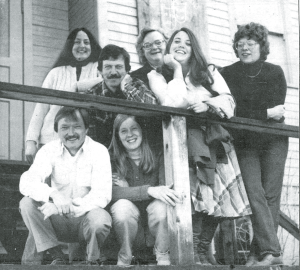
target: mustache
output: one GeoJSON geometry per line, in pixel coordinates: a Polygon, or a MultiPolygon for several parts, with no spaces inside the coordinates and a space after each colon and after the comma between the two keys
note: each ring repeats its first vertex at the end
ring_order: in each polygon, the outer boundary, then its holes
{"type": "Polygon", "coordinates": [[[109,76],[108,75],[108,79],[116,79],[121,78],[121,76],[117,74],[113,74],[109,76]]]}
{"type": "Polygon", "coordinates": [[[74,139],[78,139],[80,137],[73,135],[75,136],[66,136],[65,139],[68,140],[74,139]]]}

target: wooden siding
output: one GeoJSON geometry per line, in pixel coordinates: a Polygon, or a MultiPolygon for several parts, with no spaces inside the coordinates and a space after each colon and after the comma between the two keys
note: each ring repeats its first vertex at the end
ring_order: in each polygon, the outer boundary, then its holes
{"type": "Polygon", "coordinates": [[[109,43],[117,45],[124,48],[129,52],[131,59],[131,70],[134,70],[140,67],[139,60],[135,47],[136,42],[138,34],[137,4],[137,0],[126,0],[122,1],[114,0],[107,0],[107,23],[108,31],[109,43]]]}
{"type": "Polygon", "coordinates": [[[69,27],[71,32],[74,28],[79,28],[83,27],[87,28],[95,37],[97,40],[98,38],[97,13],[96,4],[96,0],[84,0],[86,1],[78,0],[69,0],[69,27]]]}
{"type": "Polygon", "coordinates": [[[41,86],[44,79],[56,60],[63,47],[69,32],[68,11],[68,0],[32,0],[32,33],[33,55],[33,78],[32,85],[37,86],[41,86]]]}
{"type": "Polygon", "coordinates": [[[232,33],[231,26],[230,16],[229,12],[230,6],[227,0],[219,1],[209,0],[211,1],[207,1],[207,7],[206,5],[208,25],[209,38],[211,62],[219,66],[226,66],[230,64],[234,61],[235,57],[232,47],[232,35],[235,33],[232,33]]]}

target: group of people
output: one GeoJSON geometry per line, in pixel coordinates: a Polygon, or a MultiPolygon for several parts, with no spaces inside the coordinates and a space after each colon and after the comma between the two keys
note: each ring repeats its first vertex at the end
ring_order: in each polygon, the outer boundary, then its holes
{"type": "MultiPolygon", "coordinates": [[[[181,195],[170,186],[166,186],[161,126],[159,119],[151,119],[93,109],[89,110],[37,103],[28,130],[26,144],[26,158],[33,165],[21,176],[20,191],[25,196],[20,203],[20,211],[29,232],[24,254],[49,252],[53,259],[52,264],[66,264],[58,241],[84,244],[87,264],[99,264],[103,260],[103,245],[112,228],[120,246],[117,265],[125,267],[131,265],[133,245],[138,232],[142,228],[153,237],[157,265],[170,265],[167,217],[167,206],[174,207],[182,202],[181,195]]],[[[160,105],[184,108],[213,117],[229,119],[233,116],[276,122],[284,122],[286,83],[282,69],[278,66],[265,62],[269,53],[268,30],[260,24],[250,23],[240,26],[234,37],[233,48],[239,62],[221,69],[207,62],[194,33],[187,28],[179,29],[168,39],[162,29],[143,28],[137,40],[136,48],[142,65],[140,69],[130,72],[130,56],[124,48],[110,44],[101,49],[92,34],[85,28],[76,29],[71,32],[61,54],[43,83],[43,87],[65,91],[70,91],[160,105]]],[[[224,219],[250,215],[254,233],[249,256],[246,265],[267,265],[282,264],[282,252],[277,235],[280,201],[284,169],[288,148],[288,138],[240,130],[227,130],[216,124],[203,125],[189,119],[187,124],[189,169],[194,250],[194,261],[198,264],[217,264],[207,253],[218,225],[224,219]]]]}

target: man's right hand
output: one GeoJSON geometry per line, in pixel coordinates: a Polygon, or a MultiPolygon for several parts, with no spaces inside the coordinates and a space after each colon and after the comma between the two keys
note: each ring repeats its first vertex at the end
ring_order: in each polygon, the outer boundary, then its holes
{"type": "Polygon", "coordinates": [[[57,208],[58,210],[59,215],[68,214],[70,213],[70,206],[72,203],[72,201],[71,200],[66,198],[62,195],[58,192],[60,191],[54,190],[50,195],[51,199],[52,197],[53,202],[57,208]]]}
{"type": "Polygon", "coordinates": [[[26,147],[25,152],[26,160],[31,164],[33,163],[35,156],[37,152],[37,146],[35,141],[29,140],[31,141],[26,141],[26,147]]]}

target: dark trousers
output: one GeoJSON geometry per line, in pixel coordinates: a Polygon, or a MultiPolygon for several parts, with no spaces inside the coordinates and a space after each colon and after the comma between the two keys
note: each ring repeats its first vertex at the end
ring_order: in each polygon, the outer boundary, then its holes
{"type": "Polygon", "coordinates": [[[251,246],[250,253],[258,255],[271,254],[278,256],[281,252],[281,249],[277,235],[279,220],[280,202],[283,180],[285,163],[288,150],[288,137],[272,136],[270,135],[268,139],[265,137],[254,146],[246,148],[241,148],[237,147],[236,151],[243,179],[253,214],[251,215],[251,219],[254,233],[254,237],[251,246]]]}

